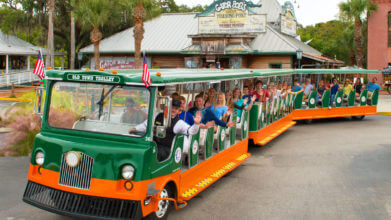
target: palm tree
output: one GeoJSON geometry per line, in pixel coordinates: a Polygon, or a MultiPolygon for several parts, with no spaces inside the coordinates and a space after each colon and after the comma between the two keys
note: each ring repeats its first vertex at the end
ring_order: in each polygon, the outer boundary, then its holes
{"type": "Polygon", "coordinates": [[[75,4],[74,11],[74,15],[77,22],[78,22],[82,29],[86,30],[90,30],[90,40],[94,47],[94,65],[95,69],[100,69],[100,59],[99,44],[102,39],[103,35],[99,28],[103,28],[106,24],[111,23],[118,21],[117,17],[118,13],[117,7],[118,5],[116,0],[80,0],[75,4]]]}
{"type": "Polygon", "coordinates": [[[55,1],[53,0],[49,0],[48,3],[49,8],[48,13],[48,30],[47,47],[48,53],[47,51],[46,64],[47,66],[54,67],[54,58],[53,33],[53,17],[55,5],[55,1]]]}
{"type": "Polygon", "coordinates": [[[140,62],[141,54],[141,45],[143,38],[145,32],[143,22],[145,18],[150,18],[155,17],[161,13],[160,5],[157,1],[151,0],[122,0],[120,3],[125,10],[125,14],[128,10],[132,11],[131,15],[131,19],[133,19],[135,25],[134,28],[133,35],[135,39],[135,52],[134,50],[135,58],[135,68],[141,68],[140,62]]]}
{"type": "Polygon", "coordinates": [[[140,63],[141,43],[143,39],[144,31],[145,33],[143,22],[144,18],[146,15],[146,13],[142,3],[138,3],[138,4],[135,8],[132,14],[133,17],[135,22],[134,32],[135,44],[135,68],[137,69],[141,68],[140,63]]]}
{"type": "Polygon", "coordinates": [[[363,67],[363,29],[362,31],[363,26],[363,22],[362,18],[366,13],[368,18],[373,10],[377,10],[377,5],[372,3],[371,0],[347,0],[347,2],[343,2],[339,4],[340,12],[349,19],[354,21],[354,40],[356,51],[356,63],[358,67],[363,67]]]}

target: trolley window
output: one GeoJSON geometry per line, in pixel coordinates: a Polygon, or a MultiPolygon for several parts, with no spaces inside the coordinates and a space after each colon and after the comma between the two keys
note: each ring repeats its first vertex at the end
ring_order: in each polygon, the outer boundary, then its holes
{"type": "MultiPolygon", "coordinates": [[[[142,87],[138,87],[117,85],[111,85],[88,83],[56,82],[52,88],[50,102],[48,122],[49,126],[59,128],[121,135],[129,135],[128,130],[148,120],[148,114],[150,94],[148,90],[142,87]]],[[[130,136],[144,136],[144,132],[133,134],[130,136]]]]}

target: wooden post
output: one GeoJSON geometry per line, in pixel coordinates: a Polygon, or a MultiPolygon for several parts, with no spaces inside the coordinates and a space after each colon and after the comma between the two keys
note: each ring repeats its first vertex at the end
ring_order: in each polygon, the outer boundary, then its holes
{"type": "Polygon", "coordinates": [[[16,97],[14,91],[14,82],[12,82],[11,85],[11,92],[10,97],[12,98],[16,97]]]}
{"type": "Polygon", "coordinates": [[[9,72],[9,55],[6,55],[6,74],[10,73],[9,72]]]}

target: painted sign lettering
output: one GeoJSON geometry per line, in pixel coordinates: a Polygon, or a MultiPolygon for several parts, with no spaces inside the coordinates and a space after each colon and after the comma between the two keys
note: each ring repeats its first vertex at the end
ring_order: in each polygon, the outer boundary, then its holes
{"type": "Polygon", "coordinates": [[[117,76],[107,76],[97,75],[79,74],[69,74],[67,77],[68,80],[78,81],[93,82],[97,82],[114,83],[118,83],[120,82],[120,78],[117,76]]]}

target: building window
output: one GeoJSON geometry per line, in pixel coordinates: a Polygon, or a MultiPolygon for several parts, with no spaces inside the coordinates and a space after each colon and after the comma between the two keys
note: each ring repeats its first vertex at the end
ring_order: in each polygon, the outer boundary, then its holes
{"type": "Polygon", "coordinates": [[[274,69],[282,69],[282,63],[269,63],[269,68],[274,69]]]}
{"type": "Polygon", "coordinates": [[[388,14],[388,47],[391,47],[391,10],[388,14]]]}

